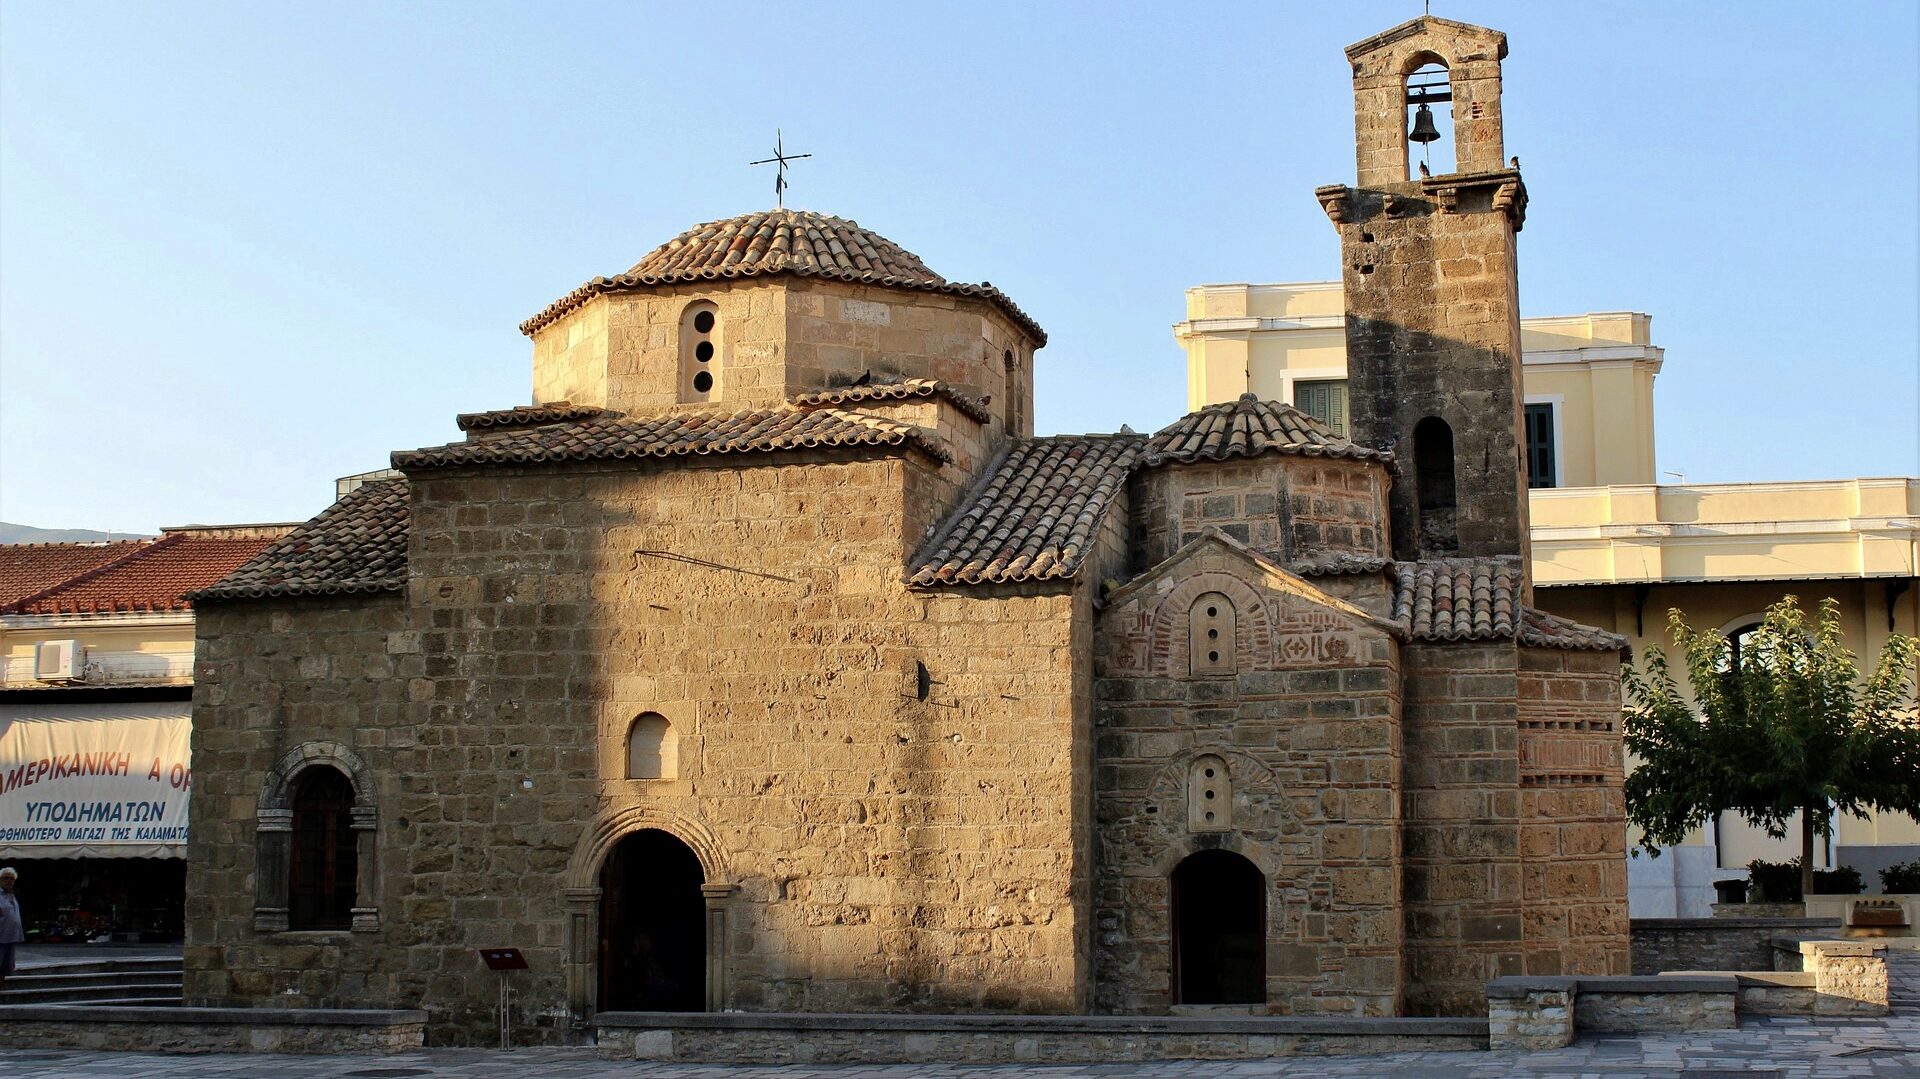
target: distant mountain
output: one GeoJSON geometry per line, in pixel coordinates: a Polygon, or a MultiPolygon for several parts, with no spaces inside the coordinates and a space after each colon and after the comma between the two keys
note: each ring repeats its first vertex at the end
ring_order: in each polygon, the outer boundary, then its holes
{"type": "Polygon", "coordinates": [[[65,542],[84,542],[145,538],[131,533],[113,533],[84,529],[49,529],[0,521],[0,545],[11,544],[65,542]]]}

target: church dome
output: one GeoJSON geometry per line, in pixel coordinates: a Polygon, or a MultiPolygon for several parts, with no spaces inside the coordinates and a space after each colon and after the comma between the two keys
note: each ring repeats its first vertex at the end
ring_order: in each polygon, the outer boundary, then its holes
{"type": "Polygon", "coordinates": [[[951,282],[935,272],[912,252],[851,220],[809,211],[782,208],[754,212],[694,226],[653,250],[622,275],[594,278],[521,324],[520,330],[529,336],[600,294],[665,285],[783,274],[982,298],[1002,309],[1041,346],[1047,342],[1045,332],[1009,298],[989,283],[971,284],[951,282]]]}
{"type": "Polygon", "coordinates": [[[939,286],[947,283],[915,255],[890,240],[847,219],[802,210],[778,209],[747,214],[695,226],[652,251],[629,270],[627,276],[660,280],[690,280],[784,272],[875,282],[939,286]]]}

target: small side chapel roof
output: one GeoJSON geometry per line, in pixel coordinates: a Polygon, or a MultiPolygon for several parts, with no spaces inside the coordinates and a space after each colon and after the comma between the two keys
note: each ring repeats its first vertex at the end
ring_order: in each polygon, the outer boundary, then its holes
{"type": "Polygon", "coordinates": [[[299,526],[216,583],[187,597],[194,600],[366,593],[399,590],[406,584],[407,532],[410,519],[407,482],[403,479],[369,481],[346,494],[315,518],[299,526]]]}
{"type": "Polygon", "coordinates": [[[1393,563],[1391,571],[1394,579],[1393,620],[1405,625],[1415,640],[1452,642],[1514,638],[1526,646],[1619,652],[1628,646],[1625,637],[1543,612],[1524,603],[1522,568],[1517,555],[1489,558],[1455,558],[1393,563]]]}
{"type": "Polygon", "coordinates": [[[521,331],[528,336],[600,294],[659,285],[786,274],[982,298],[998,306],[1043,346],[1047,334],[1009,298],[989,283],[971,284],[949,282],[906,249],[851,220],[803,210],[782,208],[751,213],[697,225],[655,249],[623,274],[593,278],[521,324],[521,331]]]}
{"type": "Polygon", "coordinates": [[[1209,405],[1188,414],[1156,433],[1141,456],[1140,466],[1251,457],[1270,452],[1391,462],[1393,454],[1354,443],[1310,415],[1284,403],[1262,400],[1248,392],[1234,401],[1209,405]]]}
{"type": "Polygon", "coordinates": [[[867,401],[907,400],[917,398],[941,397],[949,401],[963,414],[984,425],[992,420],[992,414],[986,402],[943,380],[920,378],[906,378],[895,381],[833,387],[800,395],[792,399],[794,404],[806,407],[851,404],[867,401]]]}

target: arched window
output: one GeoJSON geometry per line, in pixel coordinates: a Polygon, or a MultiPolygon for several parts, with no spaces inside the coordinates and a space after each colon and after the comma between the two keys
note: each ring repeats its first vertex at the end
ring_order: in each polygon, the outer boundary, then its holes
{"type": "Polygon", "coordinates": [[[1415,425],[1413,436],[1417,491],[1420,516],[1419,534],[1421,550],[1430,554],[1449,554],[1458,550],[1454,438],[1449,425],[1438,417],[1428,416],[1415,425]]]}
{"type": "Polygon", "coordinates": [[[1172,872],[1171,895],[1173,999],[1176,1004],[1261,1004],[1267,1001],[1265,978],[1266,916],[1265,877],[1249,859],[1226,849],[1203,850],[1185,858],[1172,872]]]}
{"type": "Polygon", "coordinates": [[[1211,591],[1197,598],[1190,609],[1189,626],[1189,647],[1190,675],[1212,675],[1233,674],[1236,668],[1235,608],[1225,595],[1211,591]]]}
{"type": "Polygon", "coordinates": [[[1418,66],[1407,75],[1405,101],[1405,126],[1408,154],[1407,179],[1418,178],[1422,164],[1432,176],[1454,172],[1456,168],[1455,130],[1449,70],[1439,58],[1426,54],[1414,59],[1418,66]]]}
{"type": "Polygon", "coordinates": [[[1187,789],[1188,827],[1190,832],[1222,832],[1231,830],[1232,787],[1226,763],[1222,757],[1209,754],[1197,758],[1189,768],[1187,789]]]}
{"type": "Polygon", "coordinates": [[[677,776],[677,736],[668,720],[657,713],[647,712],[636,718],[629,730],[627,742],[627,779],[671,779],[677,776]]]}
{"type": "Polygon", "coordinates": [[[346,929],[352,927],[358,872],[357,841],[353,826],[354,793],[348,778],[332,766],[318,765],[305,769],[296,779],[293,792],[288,884],[288,928],[295,930],[346,929]]]}
{"type": "Polygon", "coordinates": [[[689,304],[681,317],[679,329],[679,400],[684,403],[699,403],[717,399],[719,395],[722,360],[722,329],[717,308],[712,302],[702,300],[689,304]]]}

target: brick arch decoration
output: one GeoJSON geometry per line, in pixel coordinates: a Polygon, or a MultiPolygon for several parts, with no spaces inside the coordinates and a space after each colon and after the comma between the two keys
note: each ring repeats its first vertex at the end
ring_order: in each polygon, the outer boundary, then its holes
{"type": "Polygon", "coordinates": [[[1272,669],[1274,652],[1273,618],[1265,595],[1237,575],[1212,570],[1188,577],[1157,599],[1151,618],[1147,656],[1154,657],[1157,674],[1163,677],[1188,678],[1190,663],[1187,626],[1193,604],[1204,594],[1217,592],[1226,596],[1235,605],[1235,668],[1239,671],[1272,669]]]}
{"type": "Polygon", "coordinates": [[[1152,873],[1165,879],[1184,858],[1205,849],[1226,849],[1245,856],[1271,880],[1286,868],[1278,855],[1276,840],[1303,832],[1303,826],[1289,806],[1280,781],[1271,768],[1249,754],[1227,746],[1201,744],[1165,764],[1148,786],[1148,804],[1156,807],[1158,850],[1151,855],[1152,873]],[[1186,826],[1186,782],[1193,762],[1203,756],[1216,756],[1226,761],[1236,800],[1232,828],[1225,832],[1190,833],[1186,826]]]}
{"type": "Polygon", "coordinates": [[[293,789],[300,774],[316,766],[336,768],[347,779],[355,797],[350,813],[355,840],[357,870],[351,932],[377,932],[380,928],[378,903],[381,884],[377,846],[378,816],[373,772],[362,757],[342,743],[321,740],[303,743],[283,754],[266,773],[256,811],[256,855],[254,928],[260,932],[286,932],[289,927],[289,899],[293,789]]]}
{"type": "Polygon", "coordinates": [[[567,916],[567,976],[570,1018],[577,1029],[585,1029],[596,1009],[600,900],[599,873],[615,843],[642,830],[660,830],[685,844],[695,854],[704,876],[701,889],[706,905],[706,1010],[719,1012],[726,1007],[728,920],[730,901],[737,890],[724,848],[711,828],[696,819],[648,805],[630,805],[601,813],[587,828],[576,846],[562,879],[567,916]]]}

